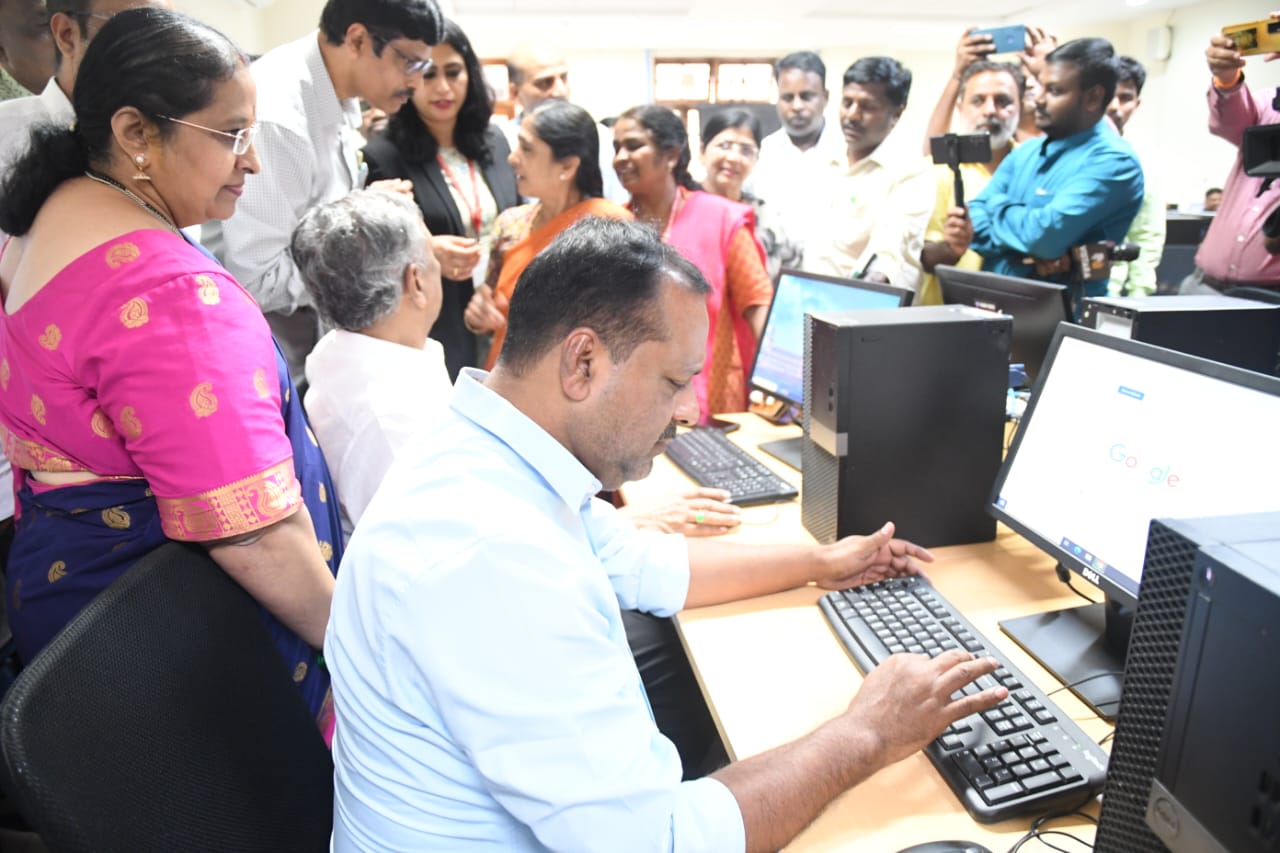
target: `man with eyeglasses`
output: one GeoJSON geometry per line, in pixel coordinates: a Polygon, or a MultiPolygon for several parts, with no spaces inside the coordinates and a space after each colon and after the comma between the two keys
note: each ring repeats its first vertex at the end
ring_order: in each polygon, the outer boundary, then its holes
{"type": "Polygon", "coordinates": [[[172,9],[170,0],[49,0],[47,7],[49,14],[48,27],[56,50],[53,75],[39,94],[0,103],[0,171],[5,171],[27,147],[31,126],[44,122],[69,123],[75,118],[70,98],[80,64],[91,41],[105,22],[120,11],[147,6],[172,9]]]}
{"type": "MultiPolygon", "coordinates": [[[[430,61],[430,47],[440,39],[444,20],[434,0],[328,0],[321,14],[319,31],[271,50],[251,66],[258,93],[256,148],[263,170],[247,182],[233,217],[204,224],[201,239],[257,300],[287,360],[296,383],[303,381],[305,359],[320,337],[320,320],[289,250],[291,235],[304,214],[315,206],[338,199],[364,186],[368,173],[361,156],[361,99],[390,115],[408,102],[430,61]]],[[[410,181],[377,181],[369,187],[411,194],[410,181]]]]}
{"type": "MultiPolygon", "coordinates": [[[[517,103],[516,115],[510,120],[495,118],[494,122],[504,134],[512,151],[517,149],[519,124],[523,117],[544,101],[554,98],[567,100],[571,98],[569,69],[562,51],[550,45],[537,43],[530,43],[516,47],[510,54],[506,63],[508,74],[509,97],[517,103]]],[[[613,156],[612,131],[599,124],[597,128],[600,141],[600,162],[604,197],[621,205],[630,199],[630,194],[623,189],[611,165],[613,156]]]]}

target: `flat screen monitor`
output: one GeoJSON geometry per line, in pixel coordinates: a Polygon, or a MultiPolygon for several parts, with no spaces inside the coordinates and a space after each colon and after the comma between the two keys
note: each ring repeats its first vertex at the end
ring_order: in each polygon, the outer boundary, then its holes
{"type": "Polygon", "coordinates": [[[804,357],[804,315],[820,312],[888,308],[910,305],[915,294],[909,289],[859,280],[833,277],[797,270],[783,268],[780,274],[750,376],[751,385],[769,395],[800,408],[803,404],[804,357]]]}
{"type": "Polygon", "coordinates": [[[1024,365],[1028,385],[1033,384],[1039,374],[1044,357],[1058,324],[1070,319],[1069,295],[1065,285],[1038,281],[940,265],[935,270],[945,304],[961,304],[980,308],[1011,316],[1013,320],[1010,361],[1024,365]]]}
{"type": "Polygon", "coordinates": [[[1138,594],[1150,521],[1159,517],[1190,517],[1280,511],[1280,448],[1274,438],[1280,419],[1280,379],[1063,323],[1054,337],[1028,407],[992,489],[989,511],[1058,561],[1063,579],[1073,572],[1096,584],[1106,597],[1103,603],[1004,621],[1001,628],[1105,718],[1115,717],[1134,604],[1138,594]]]}
{"type": "MultiPolygon", "coordinates": [[[[804,366],[804,315],[822,312],[901,307],[912,304],[914,292],[908,289],[856,279],[838,278],[783,267],[780,273],[750,377],[750,384],[779,401],[779,411],[795,413],[803,409],[804,366]]],[[[803,436],[760,443],[759,448],[797,470],[801,469],[803,436]]]]}

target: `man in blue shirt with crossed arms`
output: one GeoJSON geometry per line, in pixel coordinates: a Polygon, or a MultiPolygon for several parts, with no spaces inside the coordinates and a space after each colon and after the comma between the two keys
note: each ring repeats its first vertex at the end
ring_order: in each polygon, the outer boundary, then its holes
{"type": "Polygon", "coordinates": [[[1067,253],[1074,247],[1090,243],[1123,241],[1140,206],[1144,193],[1142,168],[1130,145],[1103,119],[1117,86],[1118,70],[1112,45],[1103,39],[1085,38],[1065,43],[1049,54],[1038,74],[1043,89],[1036,102],[1036,123],[1046,136],[1028,141],[1006,156],[987,187],[972,201],[969,211],[973,229],[972,248],[984,257],[983,269],[1001,274],[1070,284],[1074,312],[1078,317],[1083,296],[1105,296],[1109,279],[1105,275],[1082,282],[1067,253]]]}
{"type": "Polygon", "coordinates": [[[641,224],[589,218],[569,229],[529,266],[512,301],[506,343],[493,373],[464,369],[443,422],[400,457],[356,529],[338,579],[325,647],[337,711],[334,851],[449,850],[772,851],[789,841],[838,794],[924,746],[952,721],[997,704],[1008,692],[999,686],[966,697],[956,691],[997,664],[956,650],[932,659],[916,655],[894,656],[869,675],[846,712],[798,741],[685,783],[676,749],[655,727],[621,621],[620,606],[665,614],[816,582],[829,589],[914,573],[929,552],[892,536],[893,526],[824,546],[757,546],[636,530],[595,494],[645,476],[679,423],[694,424],[699,415],[690,380],[702,368],[708,324],[705,281],[695,268],[641,224]]]}

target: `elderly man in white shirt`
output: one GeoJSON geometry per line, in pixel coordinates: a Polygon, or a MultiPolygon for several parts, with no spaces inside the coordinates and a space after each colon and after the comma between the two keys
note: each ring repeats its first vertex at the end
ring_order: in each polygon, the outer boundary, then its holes
{"type": "Polygon", "coordinates": [[[332,472],[346,532],[350,534],[390,468],[396,453],[445,414],[451,390],[441,345],[427,336],[442,306],[440,267],[430,248],[430,236],[417,207],[407,196],[375,190],[360,190],[305,213],[293,236],[290,248],[306,286],[324,319],[335,327],[321,339],[305,362],[309,388],[304,398],[311,424],[332,472]]]}
{"type": "MultiPolygon", "coordinates": [[[[269,51],[251,67],[257,87],[257,120],[260,130],[255,144],[263,169],[254,181],[248,183],[231,219],[206,223],[201,239],[257,300],[283,350],[295,380],[301,379],[304,361],[319,336],[319,325],[308,295],[288,250],[292,232],[308,209],[363,187],[368,173],[360,155],[361,98],[390,115],[407,103],[430,60],[430,46],[438,41],[444,24],[435,0],[328,0],[321,15],[320,30],[269,51]]],[[[413,192],[410,181],[395,180],[378,183],[407,194],[413,192]]]]}

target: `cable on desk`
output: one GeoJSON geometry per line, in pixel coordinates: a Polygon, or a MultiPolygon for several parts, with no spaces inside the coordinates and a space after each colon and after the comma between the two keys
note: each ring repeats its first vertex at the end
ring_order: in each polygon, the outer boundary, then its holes
{"type": "Polygon", "coordinates": [[[1078,816],[1096,825],[1098,821],[1095,817],[1082,811],[1084,807],[1094,800],[1094,796],[1090,795],[1077,804],[1067,809],[1047,813],[1035,819],[1032,823],[1029,830],[1010,848],[1009,853],[1018,853],[1029,840],[1035,839],[1052,849],[1068,853],[1072,853],[1045,840],[1042,836],[1048,834],[1066,836],[1089,849],[1093,849],[1093,845],[1083,839],[1061,830],[1043,830],[1043,826],[1050,821],[1067,817],[1078,816]]]}
{"type": "Polygon", "coordinates": [[[1113,728],[1112,730],[1102,737],[1098,742],[1100,746],[1105,744],[1114,737],[1115,731],[1113,728]]]}
{"type": "Polygon", "coordinates": [[[1087,849],[1092,850],[1094,845],[1080,838],[1062,830],[1050,830],[1039,830],[1034,837],[1038,841],[1043,845],[1061,853],[1073,853],[1065,848],[1057,846],[1046,839],[1046,836],[1052,835],[1065,837],[1083,846],[1087,849]]]}
{"type": "MultiPolygon", "coordinates": [[[[1118,671],[1107,671],[1096,673],[1080,679],[1065,684],[1048,692],[1047,695],[1050,696],[1099,678],[1119,676],[1123,676],[1124,672],[1122,669],[1118,671]]],[[[1120,700],[1110,700],[1100,703],[1104,705],[1118,704],[1120,700]]]]}

